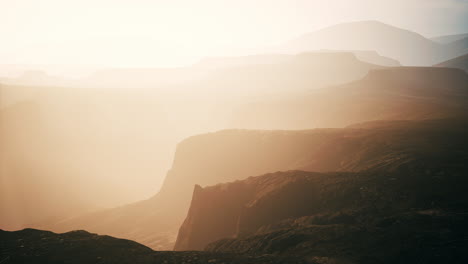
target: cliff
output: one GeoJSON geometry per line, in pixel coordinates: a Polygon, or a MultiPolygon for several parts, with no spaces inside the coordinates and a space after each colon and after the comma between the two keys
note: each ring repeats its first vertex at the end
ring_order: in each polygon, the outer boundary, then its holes
{"type": "MultiPolygon", "coordinates": [[[[340,240],[353,234],[362,235],[365,229],[374,232],[388,221],[403,223],[408,216],[409,231],[402,225],[392,226],[395,235],[384,233],[384,237],[377,237],[383,248],[386,236],[396,243],[404,240],[403,236],[423,236],[423,232],[436,233],[443,229],[445,221],[454,221],[454,226],[448,226],[452,235],[439,241],[458,239],[465,231],[459,224],[466,218],[462,216],[468,201],[465,191],[468,182],[465,178],[466,170],[462,165],[467,163],[468,145],[459,143],[467,132],[466,121],[440,121],[404,122],[380,122],[347,128],[343,142],[331,142],[323,147],[329,151],[319,156],[318,163],[326,162],[333,157],[343,167],[328,167],[327,171],[348,169],[355,172],[336,172],[320,173],[299,171],[279,172],[225,184],[202,188],[197,186],[193,194],[192,203],[185,221],[180,229],[175,250],[202,250],[211,242],[222,239],[229,239],[212,244],[208,249],[216,251],[278,253],[284,252],[317,255],[314,247],[303,249],[314,240],[313,232],[319,232],[326,243],[330,242],[329,248],[325,247],[319,253],[351,250],[360,256],[372,253],[352,247],[359,240],[344,241],[340,240]],[[442,214],[440,219],[424,216],[434,214],[442,214]],[[331,239],[339,239],[337,245],[331,243],[331,239]]],[[[394,253],[378,247],[373,257],[380,259],[394,253]]],[[[310,163],[307,168],[312,171],[316,168],[310,163]]],[[[330,258],[340,256],[328,253],[330,258]]],[[[347,258],[356,259],[341,252],[347,258]]],[[[450,251],[444,251],[445,257],[450,251]]]]}

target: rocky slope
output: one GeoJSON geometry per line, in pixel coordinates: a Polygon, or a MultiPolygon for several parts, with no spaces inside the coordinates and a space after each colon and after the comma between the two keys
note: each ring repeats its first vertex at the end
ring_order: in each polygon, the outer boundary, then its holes
{"type": "MultiPolygon", "coordinates": [[[[240,213],[237,217],[237,230],[224,238],[209,245],[206,249],[216,252],[226,252],[245,253],[250,252],[302,256],[306,258],[322,258],[333,259],[340,263],[465,263],[468,258],[463,250],[468,244],[468,231],[464,223],[468,220],[468,213],[466,209],[468,205],[466,167],[461,168],[466,162],[466,156],[464,162],[445,167],[431,166],[427,168],[410,165],[392,173],[381,171],[353,173],[349,174],[296,172],[277,173],[246,180],[245,184],[254,190],[250,198],[242,203],[240,213]]],[[[202,198],[213,200],[218,197],[223,200],[217,202],[222,206],[212,209],[216,212],[225,210],[226,201],[222,195],[202,198]]],[[[213,223],[214,218],[196,220],[213,223]]],[[[206,231],[209,235],[215,228],[206,227],[206,231]]],[[[212,212],[205,215],[214,216],[212,212]]],[[[226,193],[230,187],[225,187],[226,193]]]]}
{"type": "Polygon", "coordinates": [[[143,264],[164,263],[169,264],[192,263],[196,264],[201,263],[228,263],[239,264],[250,263],[255,264],[306,263],[305,261],[294,257],[278,257],[270,255],[244,255],[224,253],[196,252],[156,252],[147,247],[132,241],[105,236],[101,236],[83,231],[76,231],[60,234],[32,229],[26,229],[21,231],[9,232],[0,230],[0,262],[10,264],[21,264],[38,263],[57,264],[68,263],[72,264],[93,263],[104,263],[121,264],[128,263],[143,264]]]}
{"type": "Polygon", "coordinates": [[[325,168],[311,163],[306,166],[308,170],[332,171],[336,170],[355,171],[354,173],[325,173],[295,172],[275,173],[259,177],[252,177],[245,180],[203,188],[199,186],[195,187],[191,206],[187,217],[179,232],[175,250],[202,249],[210,242],[227,237],[243,237],[256,232],[263,226],[275,224],[287,219],[308,216],[313,216],[324,221],[334,222],[333,218],[350,221],[357,217],[366,217],[366,221],[376,221],[383,213],[387,217],[396,212],[401,213],[413,210],[456,210],[464,208],[455,204],[466,205],[468,198],[462,193],[467,189],[465,176],[467,169],[464,165],[468,160],[468,145],[461,142],[467,131],[466,121],[446,121],[402,122],[376,122],[342,130],[343,134],[323,144],[321,148],[310,156],[310,161],[314,161],[318,164],[336,165],[325,168]],[[383,212],[372,212],[378,206],[383,212]]]}
{"type": "Polygon", "coordinates": [[[363,79],[348,84],[331,87],[305,93],[300,96],[290,96],[275,100],[260,100],[255,103],[245,105],[237,110],[232,116],[232,126],[253,129],[303,129],[313,127],[341,127],[356,123],[375,120],[406,120],[444,118],[465,115],[468,109],[468,73],[458,69],[422,67],[396,67],[372,71],[363,79]]]}

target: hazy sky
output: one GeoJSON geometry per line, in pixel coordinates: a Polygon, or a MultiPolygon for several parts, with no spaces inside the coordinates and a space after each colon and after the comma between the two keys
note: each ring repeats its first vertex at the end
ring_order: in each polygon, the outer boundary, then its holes
{"type": "Polygon", "coordinates": [[[234,0],[230,1],[216,0],[74,0],[0,0],[0,63],[87,64],[130,66],[162,66],[177,65],[192,62],[204,55],[243,53],[252,48],[279,44],[299,35],[337,23],[360,20],[376,20],[415,31],[427,36],[468,32],[468,0],[234,0]]]}

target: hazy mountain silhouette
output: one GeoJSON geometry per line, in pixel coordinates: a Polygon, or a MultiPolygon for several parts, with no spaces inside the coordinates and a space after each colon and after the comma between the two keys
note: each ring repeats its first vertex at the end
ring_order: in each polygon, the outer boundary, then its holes
{"type": "Polygon", "coordinates": [[[424,37],[417,33],[395,27],[376,21],[360,21],[331,26],[305,35],[291,41],[284,45],[281,50],[293,52],[307,51],[324,49],[341,50],[372,50],[377,52],[381,55],[395,59],[404,65],[413,66],[428,66],[464,54],[460,47],[462,44],[451,43],[448,45],[437,43],[424,37]]]}
{"type": "Polygon", "coordinates": [[[449,56],[448,59],[457,57],[468,53],[468,37],[466,37],[464,38],[450,43],[445,46],[448,50],[448,53],[450,54],[450,58],[449,56]]]}
{"type": "Polygon", "coordinates": [[[449,60],[433,66],[438,67],[457,68],[463,70],[468,71],[468,54],[462,56],[449,60]]]}
{"type": "Polygon", "coordinates": [[[349,51],[340,51],[326,50],[322,52],[350,52],[354,54],[357,58],[358,59],[365,62],[377,65],[391,67],[401,66],[399,62],[397,60],[387,57],[379,55],[376,51],[355,50],[349,51]]]}
{"type": "Polygon", "coordinates": [[[204,188],[196,186],[193,194],[192,203],[186,219],[180,230],[175,250],[201,250],[209,243],[224,238],[229,238],[210,245],[207,249],[219,252],[274,254],[302,256],[306,258],[323,257],[340,260],[337,263],[412,263],[417,260],[438,261],[447,260],[452,263],[462,263],[467,258],[461,249],[467,244],[465,226],[468,197],[464,189],[466,169],[463,165],[467,162],[468,144],[459,144],[467,131],[466,120],[437,120],[414,122],[383,122],[371,123],[333,131],[321,131],[335,134],[334,140],[326,141],[310,159],[318,164],[338,158],[336,164],[362,164],[357,173],[318,173],[298,171],[270,173],[266,175],[204,188]],[[446,235],[441,235],[442,230],[447,230],[446,235]]]}
{"type": "MultiPolygon", "coordinates": [[[[296,55],[284,54],[275,54],[250,55],[246,56],[224,57],[208,57],[203,59],[198,63],[193,66],[198,67],[213,69],[231,68],[245,65],[260,64],[273,64],[286,62],[294,57],[296,55]]],[[[381,56],[376,51],[354,50],[323,50],[315,52],[330,53],[352,53],[360,60],[365,62],[382,66],[400,66],[398,61],[393,59],[381,56]]]]}
{"type": "Polygon", "coordinates": [[[296,55],[280,63],[270,64],[254,64],[218,70],[214,72],[204,81],[198,84],[205,89],[222,90],[226,93],[241,93],[251,95],[262,93],[288,92],[289,93],[343,83],[359,79],[366,75],[369,70],[383,68],[383,66],[371,64],[358,60],[354,54],[350,52],[309,52],[296,55]]]}
{"type": "Polygon", "coordinates": [[[430,38],[431,40],[442,44],[446,44],[460,40],[465,38],[468,37],[468,33],[463,34],[447,35],[430,38]]]}
{"type": "Polygon", "coordinates": [[[341,127],[356,123],[374,120],[417,119],[440,118],[466,115],[468,104],[468,75],[463,70],[443,68],[397,67],[371,71],[364,79],[347,84],[321,89],[300,95],[293,95],[277,99],[260,100],[255,103],[247,104],[236,111],[233,117],[232,126],[254,129],[305,129],[313,127],[341,127]]]}

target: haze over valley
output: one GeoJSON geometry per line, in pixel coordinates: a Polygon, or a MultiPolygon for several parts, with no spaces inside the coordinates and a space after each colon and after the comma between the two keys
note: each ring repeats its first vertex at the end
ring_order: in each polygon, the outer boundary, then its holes
{"type": "Polygon", "coordinates": [[[311,263],[315,264],[418,263],[466,263],[468,200],[468,147],[465,142],[468,125],[468,2],[464,1],[363,1],[259,1],[255,3],[203,0],[196,4],[186,0],[183,4],[143,1],[87,1],[66,4],[57,0],[0,2],[6,11],[0,11],[0,32],[4,46],[0,51],[0,263],[311,263]]]}

